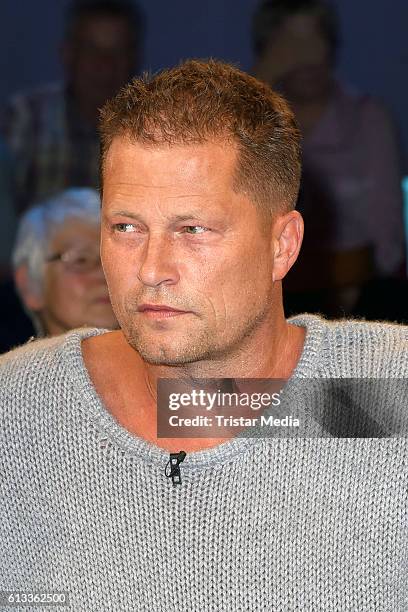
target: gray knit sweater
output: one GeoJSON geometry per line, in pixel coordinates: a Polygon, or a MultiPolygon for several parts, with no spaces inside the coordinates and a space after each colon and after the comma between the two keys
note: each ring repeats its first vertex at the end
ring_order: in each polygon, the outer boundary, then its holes
{"type": "MultiPolygon", "coordinates": [[[[163,473],[169,453],[134,436],[118,424],[99,399],[85,369],[80,350],[81,339],[103,331],[77,330],[59,338],[35,341],[0,358],[0,590],[54,592],[69,592],[70,609],[78,612],[112,610],[160,612],[203,611],[401,612],[408,610],[407,561],[407,470],[408,446],[406,438],[352,439],[317,438],[301,439],[234,439],[213,449],[188,454],[182,466],[183,485],[173,486],[163,473]]],[[[297,377],[408,377],[408,327],[355,322],[329,323],[306,314],[291,321],[307,328],[305,347],[295,373],[297,377]]],[[[19,610],[37,610],[36,606],[19,606],[19,610]]]]}

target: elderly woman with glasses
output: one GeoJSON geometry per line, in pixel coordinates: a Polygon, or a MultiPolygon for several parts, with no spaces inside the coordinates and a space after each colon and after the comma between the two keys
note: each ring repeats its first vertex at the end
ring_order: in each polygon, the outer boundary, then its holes
{"type": "Polygon", "coordinates": [[[40,336],[60,334],[74,328],[85,326],[109,328],[115,328],[117,324],[111,306],[99,254],[100,214],[100,200],[97,192],[87,188],[76,188],[66,190],[53,198],[37,205],[27,211],[21,219],[13,254],[14,277],[18,293],[40,336]]]}

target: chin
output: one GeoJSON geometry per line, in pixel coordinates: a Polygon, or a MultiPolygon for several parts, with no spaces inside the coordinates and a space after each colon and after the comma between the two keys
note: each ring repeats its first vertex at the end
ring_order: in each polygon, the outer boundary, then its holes
{"type": "Polygon", "coordinates": [[[136,334],[126,335],[128,342],[140,355],[144,361],[153,365],[178,366],[195,362],[207,358],[209,352],[206,348],[206,344],[203,342],[193,341],[189,338],[178,339],[169,337],[167,341],[156,339],[151,335],[146,338],[136,334]]]}
{"type": "Polygon", "coordinates": [[[179,366],[199,361],[205,356],[201,352],[188,350],[179,350],[169,349],[162,347],[158,348],[155,350],[138,345],[132,345],[146,362],[155,365],[179,366]]]}

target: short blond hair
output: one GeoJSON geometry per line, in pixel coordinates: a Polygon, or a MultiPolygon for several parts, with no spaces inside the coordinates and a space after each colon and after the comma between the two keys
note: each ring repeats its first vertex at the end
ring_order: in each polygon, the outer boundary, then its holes
{"type": "Polygon", "coordinates": [[[256,204],[266,211],[287,210],[294,208],[298,194],[301,170],[300,153],[300,134],[293,114],[285,100],[264,83],[228,64],[214,60],[188,60],[175,68],[162,71],[156,75],[145,75],[141,78],[136,78],[103,107],[100,122],[102,175],[104,161],[114,138],[126,137],[136,142],[152,146],[200,143],[214,139],[227,139],[238,147],[238,159],[234,183],[235,190],[247,192],[256,204]]]}

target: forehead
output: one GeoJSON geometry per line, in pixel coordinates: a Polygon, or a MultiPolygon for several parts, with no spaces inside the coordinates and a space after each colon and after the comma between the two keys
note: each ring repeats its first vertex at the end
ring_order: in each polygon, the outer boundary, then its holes
{"type": "Polygon", "coordinates": [[[209,193],[231,191],[237,162],[237,150],[234,143],[226,141],[215,141],[196,144],[165,146],[147,146],[133,142],[125,138],[115,138],[106,156],[103,175],[104,201],[115,192],[150,191],[159,194],[186,194],[194,193],[205,195],[209,193]]]}

